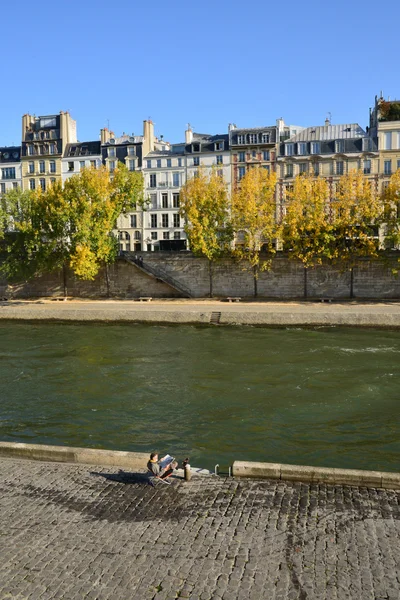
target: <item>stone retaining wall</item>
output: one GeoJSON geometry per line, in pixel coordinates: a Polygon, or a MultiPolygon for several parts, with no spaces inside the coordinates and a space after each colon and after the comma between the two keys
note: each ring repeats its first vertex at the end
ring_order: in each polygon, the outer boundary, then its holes
{"type": "MultiPolygon", "coordinates": [[[[353,277],[350,271],[326,266],[312,268],[305,270],[301,264],[284,257],[275,258],[272,263],[272,268],[259,274],[257,285],[259,297],[282,299],[331,297],[336,298],[349,298],[353,287],[353,297],[377,299],[392,298],[400,298],[400,276],[393,274],[393,269],[400,266],[396,255],[392,255],[387,263],[379,261],[360,260],[353,270],[353,277]]],[[[109,266],[109,286],[107,286],[106,274],[103,269],[94,281],[80,281],[70,272],[66,273],[67,295],[78,297],[105,297],[136,298],[142,296],[150,296],[157,298],[180,297],[181,293],[166,283],[144,273],[126,260],[119,258],[114,265],[109,266]]],[[[210,296],[210,266],[206,259],[193,257],[190,253],[160,253],[142,253],[144,263],[190,288],[192,297],[197,298],[210,296]]],[[[218,297],[235,296],[254,297],[254,279],[252,271],[230,259],[225,259],[212,264],[212,278],[213,296],[218,297]]],[[[62,296],[64,292],[63,274],[59,272],[36,278],[28,282],[16,285],[7,285],[5,281],[0,282],[0,295],[12,298],[21,298],[51,296],[62,296]]]]}

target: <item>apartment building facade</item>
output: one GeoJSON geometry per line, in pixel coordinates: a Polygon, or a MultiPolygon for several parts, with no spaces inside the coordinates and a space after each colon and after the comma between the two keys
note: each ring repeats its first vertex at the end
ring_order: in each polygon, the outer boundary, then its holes
{"type": "Polygon", "coordinates": [[[305,128],[295,135],[280,143],[277,159],[277,198],[278,216],[284,214],[286,192],[293,184],[295,177],[302,174],[309,174],[316,177],[321,176],[328,180],[330,199],[335,197],[335,186],[341,176],[353,170],[361,170],[373,183],[378,191],[379,164],[378,140],[360,127],[357,123],[332,125],[327,118],[324,125],[305,128]]]}
{"type": "Polygon", "coordinates": [[[91,141],[89,142],[82,142],[67,144],[61,162],[62,183],[64,184],[66,180],[73,176],[78,174],[85,168],[99,168],[102,164],[101,141],[91,141]]]}
{"type": "Polygon", "coordinates": [[[61,111],[58,115],[50,115],[38,117],[26,114],[22,117],[22,148],[21,155],[22,189],[36,190],[40,187],[44,190],[57,180],[62,181],[62,159],[67,144],[77,142],[76,121],[72,119],[68,112],[61,111]]]}
{"type": "Polygon", "coordinates": [[[379,179],[380,189],[384,188],[388,183],[392,174],[400,168],[400,100],[386,100],[382,97],[375,97],[375,104],[370,114],[370,134],[377,138],[379,151],[379,179]]]}

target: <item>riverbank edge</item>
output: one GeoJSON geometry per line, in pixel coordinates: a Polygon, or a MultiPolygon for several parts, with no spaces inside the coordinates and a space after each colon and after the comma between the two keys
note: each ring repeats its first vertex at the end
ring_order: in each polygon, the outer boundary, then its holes
{"type": "MultiPolygon", "coordinates": [[[[232,477],[238,477],[290,481],[318,483],[389,489],[400,490],[400,473],[347,469],[318,467],[299,465],[242,461],[234,461],[232,465],[232,477]]],[[[122,467],[134,470],[141,470],[145,469],[149,457],[148,453],[131,452],[96,449],[9,442],[0,442],[0,458],[6,458],[30,460],[49,462],[56,462],[118,467],[122,467]]]]}
{"type": "Polygon", "coordinates": [[[161,325],[170,324],[223,325],[245,325],[265,327],[321,327],[340,326],[400,329],[400,311],[386,310],[382,312],[374,312],[373,309],[357,311],[357,306],[352,306],[350,310],[341,310],[340,306],[316,310],[311,307],[308,311],[300,310],[280,311],[275,307],[270,310],[258,310],[251,306],[243,304],[235,310],[224,310],[223,305],[217,305],[212,307],[199,305],[188,310],[173,309],[169,308],[153,310],[149,307],[140,310],[130,306],[117,306],[107,309],[88,307],[78,309],[63,307],[47,306],[24,303],[23,305],[3,304],[0,311],[0,320],[33,322],[37,321],[48,322],[59,322],[148,323],[161,325]]]}

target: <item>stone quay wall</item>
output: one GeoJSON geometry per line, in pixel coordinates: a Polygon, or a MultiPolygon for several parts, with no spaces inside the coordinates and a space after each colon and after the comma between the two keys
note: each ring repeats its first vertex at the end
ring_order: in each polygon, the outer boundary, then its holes
{"type": "MultiPolygon", "coordinates": [[[[257,282],[257,294],[259,298],[284,299],[327,297],[341,299],[352,297],[362,299],[391,299],[400,298],[400,275],[394,274],[393,270],[400,267],[397,256],[393,255],[385,261],[362,259],[352,271],[326,266],[322,266],[306,269],[299,263],[284,257],[278,257],[273,260],[271,269],[260,273],[257,282]]],[[[183,294],[165,281],[174,281],[190,289],[193,298],[209,297],[210,291],[210,266],[206,259],[193,257],[190,253],[159,252],[155,253],[137,253],[143,257],[144,267],[149,266],[163,277],[164,281],[149,275],[121,257],[109,268],[108,284],[105,271],[101,271],[94,281],[81,281],[70,272],[66,272],[67,295],[75,297],[97,297],[136,298],[149,295],[154,298],[179,298],[183,294]]],[[[252,298],[255,291],[253,272],[230,259],[224,259],[212,265],[212,281],[213,297],[239,296],[252,298]]],[[[0,296],[12,298],[55,297],[64,295],[64,277],[62,272],[45,275],[20,284],[9,284],[5,281],[0,281],[0,296]]]]}

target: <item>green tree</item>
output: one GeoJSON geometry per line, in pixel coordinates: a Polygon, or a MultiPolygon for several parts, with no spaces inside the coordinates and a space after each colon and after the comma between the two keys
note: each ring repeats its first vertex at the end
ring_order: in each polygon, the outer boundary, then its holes
{"type": "Polygon", "coordinates": [[[252,270],[254,275],[254,295],[257,296],[257,285],[259,272],[270,268],[272,258],[276,252],[276,242],[278,235],[276,216],[276,200],[275,196],[276,184],[276,174],[261,168],[251,168],[240,181],[240,185],[233,195],[232,202],[232,221],[236,239],[234,251],[234,256],[240,260],[246,262],[252,270]]]}
{"type": "MultiPolygon", "coordinates": [[[[26,279],[36,275],[62,268],[65,276],[67,266],[80,278],[88,280],[94,279],[102,265],[107,265],[115,260],[117,253],[117,241],[112,233],[119,215],[144,203],[142,174],[128,171],[122,164],[114,171],[112,179],[105,167],[98,169],[85,169],[79,174],[67,180],[63,188],[58,181],[44,191],[24,192],[20,191],[10,199],[11,218],[14,224],[15,235],[8,245],[8,257],[3,266],[3,272],[12,279],[26,279]]],[[[106,269],[108,284],[108,269],[106,269]]]]}
{"type": "Polygon", "coordinates": [[[212,264],[229,251],[233,237],[233,232],[229,214],[229,198],[226,184],[223,178],[217,174],[217,170],[213,169],[209,175],[204,170],[200,170],[193,178],[188,180],[181,190],[180,195],[180,212],[185,222],[185,229],[191,250],[195,255],[207,258],[209,262],[210,284],[210,297],[212,297],[212,264]]]}

